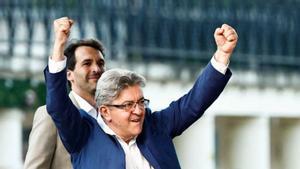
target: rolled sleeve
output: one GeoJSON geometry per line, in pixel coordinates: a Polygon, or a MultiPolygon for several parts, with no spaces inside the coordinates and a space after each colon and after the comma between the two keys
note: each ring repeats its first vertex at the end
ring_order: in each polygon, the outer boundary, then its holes
{"type": "Polygon", "coordinates": [[[65,60],[59,61],[53,61],[49,56],[48,65],[50,74],[51,73],[57,73],[62,71],[66,66],[66,62],[67,60],[65,56],[64,59],[65,60]]]}
{"type": "Polygon", "coordinates": [[[229,65],[229,63],[226,65],[222,63],[218,62],[217,61],[214,57],[214,55],[211,60],[211,63],[214,68],[221,73],[225,75],[229,65]]]}

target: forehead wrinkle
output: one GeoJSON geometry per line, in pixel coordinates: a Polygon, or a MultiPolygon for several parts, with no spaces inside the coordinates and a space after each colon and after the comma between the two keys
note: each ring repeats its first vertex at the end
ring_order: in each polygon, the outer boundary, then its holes
{"type": "Polygon", "coordinates": [[[141,96],[140,98],[135,101],[136,100],[125,100],[121,103],[132,102],[136,102],[141,100],[144,99],[144,96],[141,96]]]}
{"type": "Polygon", "coordinates": [[[140,100],[144,97],[142,89],[138,86],[130,86],[126,88],[121,92],[120,92],[118,97],[115,100],[121,101],[122,103],[127,102],[135,102],[140,100]],[[138,98],[136,101],[135,98],[138,98]]]}

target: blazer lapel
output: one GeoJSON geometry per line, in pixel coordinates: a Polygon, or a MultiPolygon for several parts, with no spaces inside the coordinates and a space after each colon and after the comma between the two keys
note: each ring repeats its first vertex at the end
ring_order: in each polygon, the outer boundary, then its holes
{"type": "Polygon", "coordinates": [[[145,140],[143,140],[143,137],[138,137],[137,142],[137,144],[140,150],[143,155],[148,161],[155,169],[160,169],[160,167],[158,163],[155,158],[154,158],[152,154],[145,143],[145,140]]]}

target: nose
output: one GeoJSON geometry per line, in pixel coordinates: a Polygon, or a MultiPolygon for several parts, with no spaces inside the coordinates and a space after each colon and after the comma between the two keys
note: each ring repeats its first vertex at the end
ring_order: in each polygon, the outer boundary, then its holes
{"type": "Polygon", "coordinates": [[[141,115],[144,111],[145,110],[144,107],[140,107],[136,102],[133,107],[133,113],[137,115],[141,115]]]}
{"type": "Polygon", "coordinates": [[[92,71],[96,73],[100,73],[102,69],[98,66],[100,65],[94,64],[93,63],[92,70],[92,71]]]}

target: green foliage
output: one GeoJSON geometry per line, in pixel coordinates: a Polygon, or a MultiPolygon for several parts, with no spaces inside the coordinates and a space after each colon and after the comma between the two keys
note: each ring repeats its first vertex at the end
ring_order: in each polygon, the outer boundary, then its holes
{"type": "Polygon", "coordinates": [[[0,107],[5,108],[11,108],[15,107],[25,109],[34,109],[41,105],[45,104],[46,95],[46,91],[45,84],[40,82],[33,82],[27,79],[28,80],[22,80],[4,79],[0,79],[0,107]]]}

